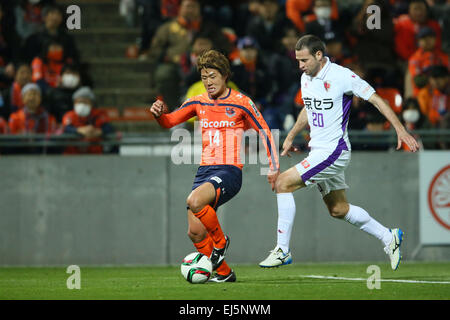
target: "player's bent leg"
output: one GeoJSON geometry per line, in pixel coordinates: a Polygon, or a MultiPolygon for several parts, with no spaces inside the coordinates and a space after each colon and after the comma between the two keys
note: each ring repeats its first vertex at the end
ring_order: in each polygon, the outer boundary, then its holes
{"type": "Polygon", "coordinates": [[[217,201],[216,191],[212,183],[207,182],[194,189],[187,199],[187,205],[195,217],[199,219],[206,229],[214,242],[214,247],[210,257],[213,266],[213,270],[216,270],[222,263],[225,257],[230,241],[228,237],[224,235],[215,211],[210,205],[217,201]]]}
{"type": "Polygon", "coordinates": [[[399,228],[390,230],[371,217],[367,211],[357,206],[348,203],[346,197],[345,190],[333,190],[323,198],[331,216],[344,220],[357,227],[361,230],[375,237],[383,242],[384,246],[384,250],[389,257],[391,262],[391,266],[393,270],[397,270],[402,257],[400,247],[402,243],[404,232],[399,228]]]}
{"type": "Polygon", "coordinates": [[[305,187],[305,183],[302,180],[300,175],[298,171],[295,167],[292,167],[284,172],[283,172],[279,175],[275,184],[275,187],[276,193],[291,193],[303,187],[305,187]]]}
{"type": "Polygon", "coordinates": [[[199,186],[191,192],[186,201],[189,208],[194,214],[200,211],[207,205],[211,205],[214,203],[216,196],[216,191],[212,183],[206,182],[199,186]]]}
{"type": "MultiPolygon", "coordinates": [[[[211,238],[207,239],[208,233],[205,227],[202,223],[193,213],[189,208],[187,213],[188,219],[188,233],[187,231],[188,236],[194,244],[201,243],[202,241],[209,240],[211,241],[211,250],[212,252],[212,248],[213,244],[211,238]]],[[[207,254],[201,251],[198,251],[205,254],[208,256],[212,253],[210,252],[208,253],[207,254]]],[[[207,243],[205,243],[206,247],[207,243]]]]}
{"type": "MultiPolygon", "coordinates": [[[[214,243],[211,237],[199,219],[194,216],[191,210],[188,210],[188,235],[191,240],[197,251],[209,257],[211,256],[214,247],[214,243]]],[[[209,281],[214,282],[236,282],[236,275],[232,269],[228,265],[224,259],[222,264],[216,269],[216,273],[213,275],[209,281]]]]}
{"type": "Polygon", "coordinates": [[[278,267],[284,265],[292,264],[292,256],[289,249],[289,244],[296,210],[295,201],[292,192],[305,186],[296,168],[294,167],[280,174],[275,185],[275,189],[277,193],[277,207],[278,211],[277,232],[277,245],[270,253],[266,259],[259,263],[259,267],[268,268],[278,267]]]}
{"type": "Polygon", "coordinates": [[[347,200],[345,189],[339,190],[334,190],[327,194],[323,199],[327,207],[329,212],[332,217],[340,219],[344,219],[349,211],[349,204],[347,200]]]}

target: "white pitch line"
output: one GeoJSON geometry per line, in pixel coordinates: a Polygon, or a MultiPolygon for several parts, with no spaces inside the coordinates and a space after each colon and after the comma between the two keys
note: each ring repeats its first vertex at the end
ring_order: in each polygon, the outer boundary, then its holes
{"type": "MultiPolygon", "coordinates": [[[[409,283],[430,284],[450,284],[450,281],[433,281],[411,280],[389,279],[379,279],[380,282],[390,282],[409,283]]],[[[367,281],[367,279],[365,278],[354,278],[338,277],[330,276],[310,275],[307,275],[303,276],[299,276],[304,278],[323,279],[339,280],[358,281],[367,281]]]]}

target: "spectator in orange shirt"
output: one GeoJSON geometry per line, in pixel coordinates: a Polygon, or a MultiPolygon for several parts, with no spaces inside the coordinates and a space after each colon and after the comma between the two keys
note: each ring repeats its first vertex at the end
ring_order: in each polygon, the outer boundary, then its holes
{"type": "MultiPolygon", "coordinates": [[[[80,136],[82,141],[85,141],[93,143],[100,142],[103,136],[114,132],[114,129],[110,123],[107,114],[103,110],[94,108],[95,100],[95,95],[89,87],[82,87],[73,93],[74,109],[66,113],[63,118],[63,125],[64,133],[76,134],[80,136]]],[[[64,154],[79,154],[83,153],[94,154],[99,154],[103,153],[103,147],[99,144],[92,144],[88,146],[70,146],[65,149],[64,154]]]]}
{"type": "Polygon", "coordinates": [[[418,87],[416,82],[418,81],[417,77],[423,77],[426,71],[431,67],[437,65],[442,65],[448,67],[449,63],[449,57],[440,48],[436,46],[436,35],[434,30],[429,27],[422,27],[417,36],[418,39],[419,49],[413,54],[409,60],[408,70],[411,76],[413,91],[413,96],[417,96],[420,88],[418,87]]]}
{"type": "Polygon", "coordinates": [[[41,88],[45,93],[49,86],[55,88],[58,84],[60,80],[62,69],[65,63],[70,63],[71,59],[68,59],[65,55],[64,49],[61,43],[51,40],[45,45],[42,53],[39,57],[35,57],[31,63],[32,67],[32,81],[38,83],[41,88]]]}
{"type": "Polygon", "coordinates": [[[417,49],[416,36],[419,31],[420,27],[428,26],[434,30],[436,34],[437,47],[441,49],[441,28],[438,22],[429,18],[429,9],[427,3],[423,0],[412,0],[409,5],[409,13],[401,15],[398,18],[394,19],[394,32],[395,50],[397,54],[402,60],[407,61],[417,49]]]}
{"type": "MultiPolygon", "coordinates": [[[[308,13],[313,13],[313,8],[314,0],[286,0],[285,8],[286,10],[286,15],[288,19],[290,19],[300,32],[305,32],[305,23],[303,19],[303,16],[308,13]]],[[[334,20],[338,19],[339,16],[337,2],[336,0],[331,0],[331,12],[330,17],[334,20]]]]}
{"type": "Polygon", "coordinates": [[[450,93],[450,89],[449,72],[447,68],[443,66],[435,66],[430,69],[429,85],[419,91],[418,99],[422,113],[426,115],[434,127],[439,128],[448,128],[448,124],[450,116],[450,98],[449,100],[450,93]]]}
{"type": "Polygon", "coordinates": [[[24,63],[19,66],[16,73],[15,80],[12,85],[10,89],[10,111],[13,112],[23,108],[24,105],[21,92],[23,87],[27,84],[32,82],[32,73],[30,65],[24,63]]]}
{"type": "Polygon", "coordinates": [[[21,91],[24,104],[25,107],[11,114],[9,121],[9,127],[11,134],[34,134],[39,133],[52,134],[56,132],[57,128],[57,123],[54,117],[46,111],[44,107],[41,104],[42,99],[41,95],[41,91],[38,85],[34,83],[26,84],[21,91]]]}

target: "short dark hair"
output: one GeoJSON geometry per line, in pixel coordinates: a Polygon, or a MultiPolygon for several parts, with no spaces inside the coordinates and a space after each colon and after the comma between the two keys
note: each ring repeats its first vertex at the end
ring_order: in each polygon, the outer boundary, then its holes
{"type": "Polygon", "coordinates": [[[323,55],[325,55],[326,51],[326,47],[324,42],[319,38],[317,36],[311,35],[303,35],[298,41],[295,47],[295,50],[298,51],[305,49],[305,48],[308,49],[311,54],[311,55],[315,55],[318,51],[322,51],[323,55]]]}

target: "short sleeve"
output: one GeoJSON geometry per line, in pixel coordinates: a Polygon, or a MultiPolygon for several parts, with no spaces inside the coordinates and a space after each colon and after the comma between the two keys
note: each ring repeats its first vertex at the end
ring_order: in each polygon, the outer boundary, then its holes
{"type": "Polygon", "coordinates": [[[347,69],[345,73],[345,93],[351,95],[349,94],[353,94],[365,100],[367,100],[375,93],[375,89],[368,83],[364,80],[359,77],[359,76],[349,69],[347,69]]]}

